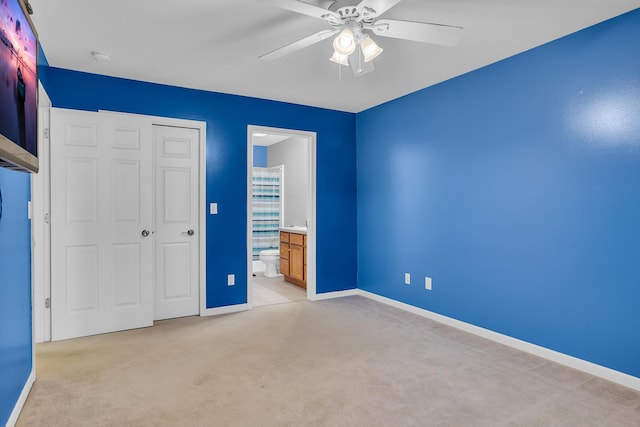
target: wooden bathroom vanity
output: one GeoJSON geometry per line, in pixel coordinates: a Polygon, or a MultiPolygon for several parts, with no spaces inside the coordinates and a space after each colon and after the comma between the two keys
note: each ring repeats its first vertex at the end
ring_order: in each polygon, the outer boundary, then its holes
{"type": "Polygon", "coordinates": [[[289,229],[280,229],[280,273],[284,275],[285,280],[296,285],[306,289],[307,277],[307,271],[306,252],[307,240],[306,231],[301,231],[289,229]]]}

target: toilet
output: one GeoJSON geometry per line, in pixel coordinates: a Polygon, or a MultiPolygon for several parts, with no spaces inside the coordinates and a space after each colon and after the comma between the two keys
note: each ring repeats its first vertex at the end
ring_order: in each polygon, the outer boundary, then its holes
{"type": "Polygon", "coordinates": [[[265,277],[278,277],[279,275],[278,270],[280,258],[280,253],[278,249],[274,250],[264,250],[260,252],[259,258],[266,266],[264,274],[265,277]]]}

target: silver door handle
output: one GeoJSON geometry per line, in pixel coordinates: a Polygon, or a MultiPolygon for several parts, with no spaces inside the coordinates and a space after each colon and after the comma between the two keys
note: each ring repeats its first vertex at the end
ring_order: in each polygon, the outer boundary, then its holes
{"type": "Polygon", "coordinates": [[[192,229],[190,229],[185,233],[189,236],[193,236],[195,233],[196,232],[192,229]]]}
{"type": "Polygon", "coordinates": [[[141,232],[142,237],[148,237],[150,233],[148,229],[147,231],[146,229],[141,232]]]}

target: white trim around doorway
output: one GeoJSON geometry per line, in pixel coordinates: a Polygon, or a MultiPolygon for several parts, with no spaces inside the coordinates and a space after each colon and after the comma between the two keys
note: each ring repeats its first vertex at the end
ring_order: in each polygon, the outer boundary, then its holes
{"type": "Polygon", "coordinates": [[[256,133],[276,134],[305,139],[309,145],[308,156],[308,168],[310,175],[307,194],[307,269],[307,299],[313,301],[318,299],[316,284],[316,213],[317,141],[317,134],[313,132],[269,127],[249,125],[247,129],[247,237],[246,241],[247,273],[247,303],[248,309],[253,309],[252,246],[252,229],[250,220],[252,212],[252,183],[253,149],[252,135],[256,133]]]}

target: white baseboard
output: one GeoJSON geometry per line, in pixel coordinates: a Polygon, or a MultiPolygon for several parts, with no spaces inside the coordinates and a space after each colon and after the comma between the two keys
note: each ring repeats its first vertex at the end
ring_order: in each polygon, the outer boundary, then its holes
{"type": "Polygon", "coordinates": [[[28,396],[35,381],[35,371],[32,367],[32,369],[20,395],[8,420],[6,426],[9,427],[14,427],[23,408],[28,396]]]}
{"type": "Polygon", "coordinates": [[[442,315],[417,307],[362,290],[357,290],[357,294],[362,296],[412,313],[456,328],[493,341],[546,359],[587,373],[621,385],[635,390],[640,391],[640,378],[630,375],[599,365],[543,347],[505,335],[442,315]]]}
{"type": "Polygon", "coordinates": [[[200,315],[201,317],[218,315],[234,313],[243,311],[247,311],[249,308],[248,304],[240,304],[220,307],[212,308],[207,308],[203,311],[201,311],[200,315]]]}
{"type": "Polygon", "coordinates": [[[337,291],[317,294],[311,297],[311,301],[318,301],[325,300],[350,296],[358,295],[358,290],[352,289],[353,290],[337,291]]]}
{"type": "MultiPolygon", "coordinates": [[[[201,317],[218,315],[234,313],[249,310],[249,304],[239,304],[237,305],[233,305],[214,308],[208,308],[200,312],[201,317]]],[[[318,301],[350,296],[358,295],[358,291],[355,289],[352,290],[340,291],[317,294],[309,299],[312,301],[318,301]]]]}

